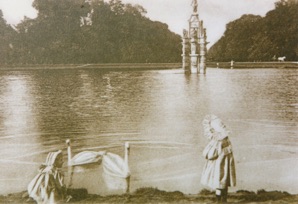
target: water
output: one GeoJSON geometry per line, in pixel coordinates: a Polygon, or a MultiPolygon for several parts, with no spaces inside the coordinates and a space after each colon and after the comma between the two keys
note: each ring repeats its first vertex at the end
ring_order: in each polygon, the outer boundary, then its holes
{"type": "MultiPolygon", "coordinates": [[[[37,168],[45,159],[48,152],[63,149],[66,164],[67,158],[65,139],[71,139],[73,154],[85,150],[105,150],[124,156],[124,141],[131,141],[129,160],[131,174],[130,185],[131,191],[141,187],[156,187],[163,190],[172,191],[178,190],[187,193],[198,193],[203,187],[200,183],[200,176],[205,161],[202,157],[202,151],[207,142],[202,133],[201,121],[206,114],[212,113],[220,116],[232,132],[230,138],[233,143],[237,174],[237,187],[230,190],[246,189],[255,191],[259,189],[287,191],[291,193],[298,193],[298,133],[298,71],[294,69],[256,69],[238,70],[208,69],[206,76],[194,74],[186,75],[180,70],[138,71],[102,71],[94,69],[49,69],[39,70],[0,71],[0,194],[6,194],[25,190],[27,185],[37,172],[37,168]]],[[[86,187],[90,193],[106,194],[114,193],[104,185],[101,165],[91,165],[83,168],[76,168],[72,180],[72,188],[86,187]]],[[[69,181],[68,169],[64,167],[67,182],[69,181]]]]}

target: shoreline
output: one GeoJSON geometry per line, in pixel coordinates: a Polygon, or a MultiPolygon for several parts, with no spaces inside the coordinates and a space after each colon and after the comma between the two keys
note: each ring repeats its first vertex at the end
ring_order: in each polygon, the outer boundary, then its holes
{"type": "MultiPolygon", "coordinates": [[[[141,188],[133,192],[128,194],[114,195],[104,196],[89,194],[86,189],[70,189],[69,193],[73,198],[68,202],[61,202],[64,203],[86,203],[84,204],[93,203],[193,203],[214,203],[216,202],[214,194],[215,193],[208,190],[203,190],[197,194],[191,195],[187,195],[182,193],[178,191],[170,192],[164,191],[154,188],[141,188]]],[[[238,191],[229,193],[228,199],[228,203],[294,203],[298,203],[298,195],[293,195],[286,192],[278,191],[271,191],[259,190],[255,192],[243,190],[238,191]]],[[[27,192],[23,190],[23,192],[4,195],[0,195],[0,203],[36,203],[33,199],[29,198],[27,192]]]]}
{"type": "Polygon", "coordinates": [[[102,63],[98,64],[44,64],[34,65],[36,64],[28,65],[0,65],[0,70],[34,70],[53,69],[96,69],[109,70],[107,71],[114,70],[148,70],[169,69],[177,69],[182,67],[181,63],[102,63]]]}
{"type": "Polygon", "coordinates": [[[252,69],[271,68],[276,68],[280,69],[291,68],[298,68],[298,62],[233,62],[233,66],[231,66],[231,62],[207,62],[207,67],[218,68],[231,69],[252,69]]]}
{"type": "MultiPolygon", "coordinates": [[[[178,69],[182,69],[182,63],[100,63],[98,64],[39,64],[9,65],[0,65],[0,70],[33,70],[54,69],[91,69],[114,70],[155,70],[178,69]]],[[[298,62],[234,62],[231,68],[231,62],[207,62],[206,65],[207,69],[209,68],[232,69],[230,68],[237,69],[252,69],[273,68],[283,69],[288,68],[298,68],[298,62]]]]}

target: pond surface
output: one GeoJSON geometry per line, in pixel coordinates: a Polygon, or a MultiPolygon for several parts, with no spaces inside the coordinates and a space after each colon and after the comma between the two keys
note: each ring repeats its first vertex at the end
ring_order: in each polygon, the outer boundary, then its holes
{"type": "MultiPolygon", "coordinates": [[[[173,191],[179,190],[185,193],[197,193],[204,188],[199,182],[204,162],[202,151],[207,142],[203,135],[202,120],[206,114],[212,113],[220,117],[231,131],[230,139],[233,145],[237,174],[237,187],[232,188],[231,191],[242,189],[257,191],[258,189],[287,191],[291,193],[298,193],[298,69],[249,69],[243,70],[231,69],[207,69],[207,75],[185,75],[182,70],[123,71],[102,71],[98,69],[41,69],[37,70],[0,71],[0,194],[23,191],[37,172],[39,165],[45,161],[48,152],[62,149],[65,157],[65,167],[67,162],[67,156],[65,140],[70,138],[73,153],[89,150],[98,151],[103,150],[124,156],[124,141],[130,141],[129,167],[131,172],[130,185],[131,192],[140,187],[156,187],[162,190],[173,191]]],[[[117,192],[107,188],[103,180],[101,165],[97,165],[75,168],[71,183],[74,188],[87,188],[90,193],[107,194],[117,192]]],[[[64,167],[66,181],[69,186],[70,176],[68,168],[64,167]]]]}

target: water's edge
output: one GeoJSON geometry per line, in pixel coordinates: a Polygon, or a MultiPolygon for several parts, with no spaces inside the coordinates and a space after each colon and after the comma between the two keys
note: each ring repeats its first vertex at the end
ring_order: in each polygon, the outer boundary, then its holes
{"type": "MultiPolygon", "coordinates": [[[[124,70],[144,70],[149,69],[147,70],[170,69],[177,69],[182,68],[182,63],[103,63],[99,64],[29,64],[7,65],[0,65],[0,70],[22,70],[31,69],[29,70],[36,69],[88,69],[119,70],[119,69],[124,70]]],[[[240,69],[255,68],[253,69],[264,68],[298,68],[298,62],[233,62],[232,68],[240,69]]],[[[231,62],[207,62],[206,65],[209,68],[231,68],[231,62]]]]}

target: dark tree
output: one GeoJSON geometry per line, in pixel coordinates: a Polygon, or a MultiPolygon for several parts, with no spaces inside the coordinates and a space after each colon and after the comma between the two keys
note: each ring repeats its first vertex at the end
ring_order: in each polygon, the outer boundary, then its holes
{"type": "Polygon", "coordinates": [[[228,61],[232,59],[238,61],[269,61],[273,59],[273,56],[286,56],[286,60],[293,61],[298,61],[298,56],[297,52],[298,48],[298,5],[297,0],[281,0],[276,3],[276,8],[273,10],[268,12],[265,17],[250,15],[244,15],[239,19],[229,23],[226,27],[226,30],[223,37],[211,47],[208,53],[213,60],[220,61],[228,61]]]}
{"type": "Polygon", "coordinates": [[[145,16],[146,10],[142,7],[138,5],[124,4],[119,0],[111,0],[108,2],[101,0],[95,0],[87,2],[80,0],[35,0],[33,3],[34,8],[38,10],[38,16],[34,19],[25,18],[17,27],[19,33],[14,40],[18,46],[13,53],[14,59],[14,63],[57,64],[82,63],[96,63],[151,62],[179,62],[181,57],[181,49],[180,36],[169,31],[167,25],[159,22],[153,22],[145,16]]]}
{"type": "Polygon", "coordinates": [[[3,17],[3,14],[1,10],[0,11],[0,53],[0,64],[5,64],[12,63],[13,59],[13,53],[15,49],[14,47],[15,45],[14,41],[15,37],[17,34],[15,30],[10,26],[8,25],[3,17]]]}

